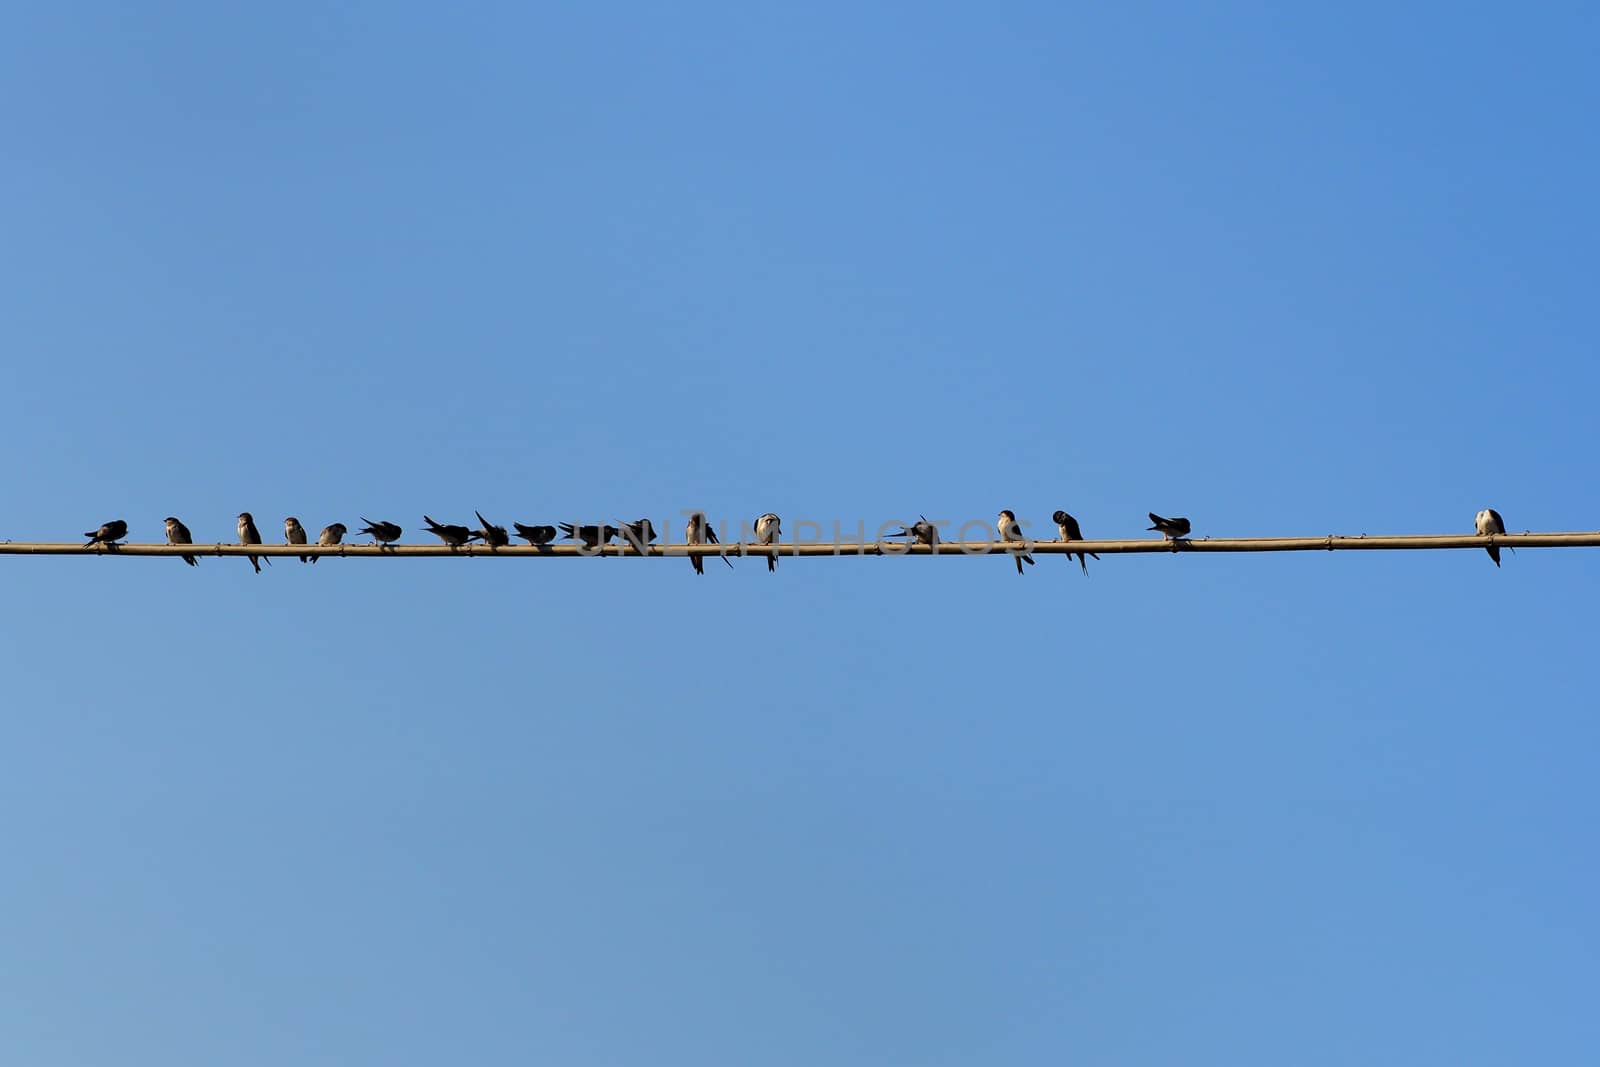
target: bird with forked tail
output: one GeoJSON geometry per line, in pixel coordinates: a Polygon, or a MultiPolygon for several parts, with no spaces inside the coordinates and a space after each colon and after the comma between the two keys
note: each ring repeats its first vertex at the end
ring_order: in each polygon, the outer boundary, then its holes
{"type": "MultiPolygon", "coordinates": [[[[307,534],[300,521],[297,517],[291,516],[284,520],[286,539],[287,543],[302,545],[307,544],[307,534]]],[[[312,558],[301,554],[298,558],[300,562],[305,563],[312,558]]]]}
{"type": "Polygon", "coordinates": [[[1148,513],[1153,525],[1146,529],[1160,532],[1165,537],[1174,541],[1188,536],[1192,529],[1190,519],[1183,517],[1165,518],[1153,513],[1148,513]]]}
{"type": "Polygon", "coordinates": [[[94,532],[85,532],[84,536],[90,539],[84,547],[90,547],[97,543],[105,545],[109,550],[116,547],[115,542],[126,536],[128,531],[128,526],[125,520],[118,519],[103,524],[94,532]]]}
{"type": "MultiPolygon", "coordinates": [[[[1506,532],[1503,520],[1499,513],[1494,509],[1486,508],[1478,512],[1475,518],[1475,524],[1478,534],[1486,536],[1502,535],[1506,532]]],[[[1486,546],[1486,551],[1496,566],[1500,567],[1500,554],[1498,545],[1492,543],[1486,546]]]]}
{"type": "MultiPolygon", "coordinates": [[[[192,545],[192,537],[188,528],[178,518],[169,516],[164,520],[167,543],[174,545],[192,545]]],[[[185,554],[181,557],[184,562],[191,566],[197,566],[197,561],[194,555],[185,554]]]]}
{"type": "Polygon", "coordinates": [[[440,538],[445,544],[453,549],[466,544],[475,538],[475,534],[465,526],[450,524],[440,524],[424,514],[427,531],[440,538]]]}
{"type": "Polygon", "coordinates": [[[587,524],[559,523],[560,529],[565,538],[579,540],[588,551],[602,548],[620,532],[618,528],[608,524],[587,524]]]}
{"type": "MultiPolygon", "coordinates": [[[[1002,542],[1025,542],[1019,523],[1013,512],[1008,509],[1000,512],[997,518],[996,528],[1002,542]]],[[[1022,552],[1014,552],[1014,557],[1018,574],[1024,574],[1024,563],[1033,566],[1035,562],[1031,556],[1022,552]]]]}
{"type": "MultiPolygon", "coordinates": [[[[689,514],[685,532],[685,540],[687,545],[720,544],[714,528],[703,511],[694,511],[689,514]]],[[[704,557],[699,555],[690,555],[691,566],[697,575],[704,575],[704,557]]],[[[718,554],[731,570],[734,566],[725,554],[718,554]]]]}
{"type": "MultiPolygon", "coordinates": [[[[332,546],[341,544],[347,529],[344,524],[336,522],[324,528],[319,535],[318,546],[332,546]]],[[[310,556],[310,562],[314,565],[317,561],[317,556],[310,556]]]]}
{"type": "Polygon", "coordinates": [[[402,534],[402,528],[395,524],[387,521],[373,522],[362,517],[361,521],[366,524],[357,534],[370,534],[382,547],[398,540],[402,534]]]}
{"type": "MultiPolygon", "coordinates": [[[[1053,513],[1052,518],[1057,525],[1061,540],[1067,542],[1084,540],[1078,521],[1070,514],[1061,509],[1053,513]]],[[[1087,573],[1085,552],[1077,552],[1083,574],[1087,573]]],[[[1100,560],[1096,553],[1090,552],[1086,554],[1100,560]]],[[[1072,553],[1068,552],[1069,562],[1072,553]]]]}
{"type": "Polygon", "coordinates": [[[919,516],[919,521],[896,531],[890,532],[884,536],[893,538],[902,537],[908,537],[912,539],[912,543],[927,545],[933,547],[937,545],[939,539],[938,530],[935,524],[928,521],[924,516],[919,516]]]}
{"type": "MultiPolygon", "coordinates": [[[[781,534],[781,520],[776,513],[765,513],[756,520],[755,525],[756,545],[776,545],[781,534]]],[[[778,567],[777,549],[766,554],[769,573],[774,572],[778,567]]]]}
{"type": "Polygon", "coordinates": [[[657,535],[650,518],[642,518],[634,522],[622,524],[619,533],[636,551],[643,552],[645,548],[657,539],[657,535]]]}
{"type": "Polygon", "coordinates": [[[558,531],[554,525],[527,525],[515,521],[513,525],[517,532],[517,536],[527,540],[530,545],[537,546],[547,545],[556,539],[558,531]]]}
{"type": "MultiPolygon", "coordinates": [[[[245,545],[258,545],[263,542],[250,512],[239,513],[237,520],[239,543],[245,545]]],[[[248,557],[256,574],[262,573],[258,557],[253,555],[248,557]]],[[[270,566],[270,557],[266,560],[270,566]]]]}
{"type": "Polygon", "coordinates": [[[480,523],[480,529],[476,532],[479,539],[492,549],[509,545],[509,537],[505,527],[492,524],[482,516],[480,512],[474,512],[480,523]]]}

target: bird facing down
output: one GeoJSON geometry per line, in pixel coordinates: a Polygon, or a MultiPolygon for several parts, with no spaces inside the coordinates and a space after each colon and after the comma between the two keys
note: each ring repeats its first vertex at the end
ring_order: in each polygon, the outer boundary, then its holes
{"type": "MultiPolygon", "coordinates": [[[[239,514],[237,522],[239,538],[239,543],[244,545],[261,544],[262,540],[250,513],[246,512],[239,514]]],[[[262,571],[257,556],[250,556],[249,559],[257,575],[262,571]]]]}
{"type": "Polygon", "coordinates": [[[653,542],[658,538],[650,518],[642,518],[631,523],[623,523],[619,531],[621,535],[636,551],[643,552],[645,546],[653,542]]]}
{"type": "Polygon", "coordinates": [[[555,526],[547,525],[527,525],[520,523],[512,523],[518,535],[528,541],[530,545],[538,546],[548,544],[556,538],[557,530],[555,526]]]}
{"type": "Polygon", "coordinates": [[[85,532],[84,536],[90,539],[84,547],[89,547],[97,543],[103,544],[110,548],[115,548],[114,542],[126,536],[128,531],[127,523],[123,520],[119,519],[102,524],[95,532],[85,532]]]}
{"type": "MultiPolygon", "coordinates": [[[[167,544],[178,545],[187,545],[192,544],[191,532],[178,518],[169,516],[164,520],[167,540],[167,544]]],[[[185,554],[181,557],[185,563],[191,566],[197,566],[197,559],[192,555],[185,554]]]]}
{"type": "MultiPolygon", "coordinates": [[[[1057,525],[1061,541],[1079,541],[1084,540],[1078,521],[1071,515],[1063,510],[1059,510],[1053,513],[1052,518],[1057,525]]],[[[1087,574],[1085,552],[1077,553],[1083,573],[1087,574]]],[[[1096,553],[1090,552],[1086,554],[1100,560],[1096,553]]]]}
{"type": "MultiPolygon", "coordinates": [[[[781,535],[781,525],[779,516],[773,513],[765,513],[757,518],[755,525],[756,545],[775,545],[781,535]]],[[[775,572],[778,564],[777,551],[767,553],[767,562],[769,573],[775,572]]]]}
{"type": "Polygon", "coordinates": [[[391,522],[383,521],[375,523],[362,517],[360,521],[366,524],[358,533],[363,534],[369,534],[378,542],[385,544],[391,543],[399,539],[403,531],[399,526],[391,522]]]}
{"type": "Polygon", "coordinates": [[[560,529],[565,538],[580,540],[586,549],[593,550],[606,544],[620,532],[617,527],[606,524],[584,524],[560,523],[560,529]]]}
{"type": "Polygon", "coordinates": [[[480,512],[474,512],[480,523],[480,529],[476,532],[479,539],[492,549],[509,545],[509,537],[505,527],[492,524],[482,516],[480,512]]]}
{"type": "MultiPolygon", "coordinates": [[[[303,545],[307,543],[307,534],[297,517],[291,516],[284,520],[285,535],[287,543],[303,545]]],[[[300,562],[305,563],[309,561],[311,557],[302,555],[298,557],[300,562]]]]}
{"type": "MultiPolygon", "coordinates": [[[[318,545],[323,546],[340,545],[347,529],[344,524],[336,522],[324,528],[319,535],[318,545]]],[[[314,565],[318,557],[312,556],[309,561],[314,565]]]]}
{"type": "MultiPolygon", "coordinates": [[[[703,511],[694,511],[689,515],[685,532],[685,542],[690,545],[711,544],[720,544],[716,533],[703,511]]],[[[704,556],[690,555],[690,562],[696,574],[704,575],[703,565],[704,556]]],[[[731,570],[733,565],[726,555],[718,553],[731,570]]]]}
{"type": "MultiPolygon", "coordinates": [[[[1023,542],[1024,538],[1017,520],[1013,512],[1009,510],[1002,510],[997,517],[996,529],[1001,540],[1007,542],[1023,542]]],[[[1024,573],[1024,563],[1032,566],[1035,562],[1030,555],[1019,552],[1014,554],[1017,571],[1019,575],[1024,573]]]]}
{"type": "MultiPolygon", "coordinates": [[[[1483,509],[1478,512],[1475,519],[1475,525],[1478,534],[1487,536],[1492,535],[1502,535],[1506,532],[1503,521],[1498,512],[1493,509],[1483,509]]],[[[1487,545],[1485,550],[1498,568],[1500,565],[1500,559],[1499,546],[1494,544],[1487,545]]]]}
{"type": "Polygon", "coordinates": [[[898,531],[887,534],[888,537],[909,537],[916,543],[934,546],[938,543],[938,532],[937,527],[923,516],[919,516],[919,521],[898,531]]]}
{"type": "Polygon", "coordinates": [[[1154,513],[1148,513],[1153,525],[1147,529],[1161,532],[1163,536],[1174,541],[1188,536],[1192,530],[1190,519],[1184,517],[1164,518],[1154,513]]]}
{"type": "Polygon", "coordinates": [[[476,536],[472,531],[464,526],[438,523],[424,514],[424,520],[427,526],[427,531],[437,536],[447,545],[454,549],[466,544],[476,536]]]}

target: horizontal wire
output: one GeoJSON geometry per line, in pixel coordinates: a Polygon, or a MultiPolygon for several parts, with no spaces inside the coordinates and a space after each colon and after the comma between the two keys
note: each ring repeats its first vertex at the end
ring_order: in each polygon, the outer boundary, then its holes
{"type": "Polygon", "coordinates": [[[644,546],[642,551],[631,544],[613,544],[591,549],[578,544],[499,547],[402,544],[394,545],[360,544],[321,545],[211,543],[187,545],[126,543],[110,547],[72,543],[0,542],[0,555],[291,557],[369,557],[373,558],[460,557],[517,558],[747,556],[813,557],[922,555],[985,556],[997,553],[1070,554],[1082,552],[1104,554],[1281,552],[1290,551],[1482,549],[1494,546],[1514,548],[1600,547],[1600,531],[1482,535],[1474,534],[1228,538],[997,542],[993,541],[942,542],[935,547],[892,541],[787,542],[775,545],[740,544],[704,545],[670,544],[644,546]]]}

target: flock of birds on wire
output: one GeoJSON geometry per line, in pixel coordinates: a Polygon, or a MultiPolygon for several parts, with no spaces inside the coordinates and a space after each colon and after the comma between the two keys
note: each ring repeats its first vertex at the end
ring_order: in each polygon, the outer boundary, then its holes
{"type": "MultiPolygon", "coordinates": [[[[638,549],[658,539],[648,517],[618,526],[603,524],[513,525],[518,536],[533,546],[546,546],[561,537],[581,542],[591,552],[621,535],[638,549]]],[[[507,528],[492,523],[475,511],[480,526],[477,530],[461,525],[439,523],[424,514],[426,530],[454,549],[478,540],[492,549],[511,544],[507,528]]],[[[703,511],[695,511],[689,516],[685,532],[687,545],[719,544],[717,534],[703,511]]],[[[118,518],[86,534],[88,548],[98,544],[112,551],[128,532],[128,523],[118,518]]],[[[939,543],[938,527],[921,516],[917,522],[887,535],[932,547],[939,543]]],[[[1175,542],[1188,537],[1193,529],[1188,517],[1166,518],[1151,512],[1152,530],[1175,542]]],[[[404,532],[396,523],[363,519],[358,535],[371,535],[380,547],[393,545],[404,532]]],[[[781,517],[767,512],[754,521],[755,546],[775,546],[781,533],[781,517]]],[[[1012,510],[1001,510],[996,521],[996,531],[1003,542],[1027,542],[1012,510]]],[[[1479,511],[1474,521],[1479,535],[1503,535],[1506,531],[1501,515],[1492,508],[1479,511]]],[[[1078,520],[1062,509],[1052,514],[1062,542],[1084,540],[1078,520]]],[[[168,545],[193,545],[189,528],[175,516],[164,519],[168,545]]],[[[240,545],[263,544],[252,515],[245,511],[236,517],[240,545]]],[[[291,516],[283,520],[287,545],[307,545],[307,532],[298,518],[291,516]]],[[[323,528],[316,543],[320,546],[341,545],[348,528],[337,521],[323,528]]],[[[1013,552],[1018,574],[1035,562],[1031,556],[1021,551],[1013,552]]],[[[1499,546],[1490,543],[1485,549],[1496,566],[1500,566],[1499,546]]],[[[694,572],[703,575],[703,556],[689,556],[694,572]]],[[[1075,553],[1086,576],[1086,556],[1100,557],[1091,551],[1075,553]]],[[[777,570],[777,552],[767,553],[768,572],[777,570]]],[[[256,573],[262,572],[258,556],[248,557],[256,573]]],[[[185,564],[197,566],[195,555],[182,555],[185,564]]],[[[315,564],[318,557],[301,555],[298,560],[315,564]]],[[[723,554],[722,560],[731,568],[733,563],[723,554]]]]}

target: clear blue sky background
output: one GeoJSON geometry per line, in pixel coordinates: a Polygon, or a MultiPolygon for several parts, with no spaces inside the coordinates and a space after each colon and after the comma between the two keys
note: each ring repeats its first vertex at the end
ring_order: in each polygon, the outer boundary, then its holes
{"type": "MultiPolygon", "coordinates": [[[[1290,13],[1278,5],[731,5],[223,7],[201,4],[12,6],[0,37],[2,539],[67,540],[117,515],[155,541],[169,512],[216,541],[249,509],[270,538],[292,512],[314,530],[336,520],[629,518],[703,506],[719,519],[982,518],[1011,506],[1040,533],[1063,506],[1094,536],[1138,536],[1147,509],[1192,516],[1198,535],[1463,532],[1490,505],[1517,531],[1596,528],[1597,18],[1591,5],[1359,5],[1290,13]]],[[[1109,557],[1089,571],[1050,556],[1019,580],[1007,559],[786,561],[779,571],[655,562],[282,561],[258,578],[243,560],[5,558],[0,729],[0,1059],[25,1064],[1120,1064],[1583,1063],[1600,1057],[1594,550],[1525,550],[1496,570],[1482,552],[1109,557]]]]}

